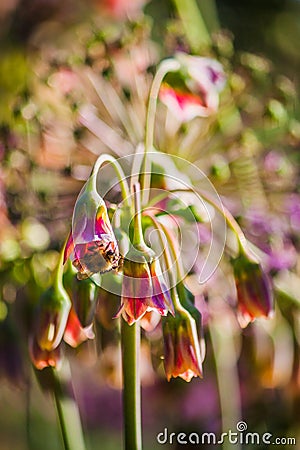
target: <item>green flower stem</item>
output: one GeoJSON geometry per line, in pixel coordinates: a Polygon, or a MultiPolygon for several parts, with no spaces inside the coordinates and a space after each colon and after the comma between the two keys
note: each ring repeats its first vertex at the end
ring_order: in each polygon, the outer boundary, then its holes
{"type": "MultiPolygon", "coordinates": [[[[121,320],[121,337],[122,359],[123,385],[123,400],[124,440],[124,450],[142,450],[141,413],[140,360],[140,324],[137,322],[129,326],[125,320],[121,320]]],[[[134,210],[134,227],[132,244],[138,248],[145,246],[142,228],[141,215],[141,204],[140,185],[138,182],[133,184],[134,210]]]]}
{"type": "Polygon", "coordinates": [[[122,168],[116,159],[112,156],[108,154],[101,154],[96,161],[93,168],[90,179],[93,184],[93,189],[97,190],[96,182],[97,180],[97,176],[98,172],[103,164],[107,162],[111,163],[117,175],[118,180],[120,184],[123,201],[125,206],[130,206],[130,193],[127,181],[126,182],[126,177],[122,168]]]}
{"type": "Polygon", "coordinates": [[[125,320],[121,320],[121,336],[122,358],[123,384],[123,394],[124,446],[124,450],[142,450],[141,416],[141,399],[140,376],[140,324],[137,322],[129,326],[125,320]]]}
{"type": "Polygon", "coordinates": [[[196,0],[173,0],[173,1],[183,25],[186,36],[192,51],[197,53],[202,50],[211,47],[211,39],[205,23],[203,19],[200,11],[197,4],[196,0]]]}
{"type": "Polygon", "coordinates": [[[141,247],[145,245],[142,228],[141,215],[141,198],[140,185],[138,182],[133,185],[134,207],[134,222],[133,241],[133,245],[137,247],[137,248],[141,247]]]}
{"type": "Polygon", "coordinates": [[[152,215],[148,214],[144,214],[150,218],[154,226],[159,233],[159,237],[163,254],[165,265],[168,272],[169,277],[171,297],[176,311],[186,311],[181,304],[176,290],[177,279],[174,273],[170,250],[172,254],[173,259],[175,259],[176,263],[177,276],[183,272],[177,257],[175,248],[171,237],[164,226],[152,215]],[[168,248],[166,248],[165,243],[163,236],[165,236],[167,240],[168,244],[168,248]]]}
{"type": "MultiPolygon", "coordinates": [[[[168,272],[171,289],[175,286],[176,286],[176,275],[174,275],[173,265],[172,262],[170,253],[169,248],[166,248],[165,243],[163,236],[164,234],[168,241],[168,247],[173,246],[172,242],[169,243],[168,237],[166,235],[165,230],[162,225],[153,215],[149,214],[144,214],[149,218],[150,218],[155,228],[159,233],[159,237],[162,250],[165,264],[165,266],[168,272]]],[[[174,255],[175,250],[176,249],[172,248],[172,254],[174,255]]]]}
{"type": "Polygon", "coordinates": [[[64,450],[85,450],[85,446],[82,429],[78,408],[73,395],[70,395],[62,383],[57,372],[54,368],[50,368],[52,374],[53,384],[53,391],[58,418],[61,430],[64,447],[64,450]]]}
{"type": "Polygon", "coordinates": [[[167,73],[171,72],[178,71],[180,67],[180,63],[174,59],[167,59],[162,61],[154,77],[150,91],[148,103],[145,130],[145,139],[144,154],[140,174],[140,179],[141,189],[143,193],[143,204],[147,203],[149,196],[149,192],[151,177],[149,159],[146,154],[153,150],[154,132],[155,118],[156,114],[157,102],[160,87],[163,80],[167,73]]]}
{"type": "Polygon", "coordinates": [[[59,255],[59,257],[56,268],[55,267],[54,278],[54,283],[55,288],[59,289],[63,288],[63,270],[64,254],[67,241],[67,238],[63,245],[59,255]]]}
{"type": "Polygon", "coordinates": [[[158,222],[158,223],[166,238],[168,243],[169,248],[171,252],[173,260],[175,261],[177,273],[177,279],[182,280],[185,278],[183,267],[180,259],[177,255],[177,252],[175,248],[173,240],[170,233],[164,225],[158,222]]]}

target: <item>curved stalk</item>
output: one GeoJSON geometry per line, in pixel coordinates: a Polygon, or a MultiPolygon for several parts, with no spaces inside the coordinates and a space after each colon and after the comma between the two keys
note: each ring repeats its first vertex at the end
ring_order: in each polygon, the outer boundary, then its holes
{"type": "Polygon", "coordinates": [[[178,193],[180,192],[197,194],[201,197],[208,203],[216,209],[224,218],[226,222],[229,227],[235,234],[237,238],[239,246],[240,251],[245,252],[247,251],[247,240],[240,226],[226,207],[218,205],[209,195],[202,191],[196,188],[192,189],[179,189],[171,190],[167,192],[163,193],[152,199],[148,206],[153,206],[160,201],[168,197],[172,193],[178,193]]]}
{"type": "Polygon", "coordinates": [[[163,253],[164,260],[166,268],[168,272],[169,278],[171,295],[175,310],[180,311],[184,309],[180,302],[179,298],[177,294],[176,287],[177,282],[176,281],[177,277],[174,274],[170,251],[171,249],[172,256],[176,262],[176,269],[178,277],[181,272],[182,274],[182,268],[181,268],[177,257],[175,248],[171,238],[165,227],[152,215],[146,213],[145,215],[150,218],[154,226],[159,233],[159,237],[163,253]],[[166,249],[164,240],[163,236],[164,234],[168,242],[168,249],[166,249]]]}
{"type": "Polygon", "coordinates": [[[102,165],[107,162],[111,163],[116,173],[121,189],[122,197],[126,206],[130,206],[130,193],[127,181],[126,182],[126,177],[122,168],[115,158],[108,154],[103,154],[98,157],[95,163],[90,177],[94,188],[97,192],[96,180],[97,182],[97,175],[102,165]]]}
{"type": "Polygon", "coordinates": [[[140,179],[141,189],[143,193],[143,204],[147,203],[149,196],[149,191],[151,178],[149,158],[147,158],[147,154],[153,149],[154,133],[155,118],[156,114],[157,102],[160,87],[163,80],[167,73],[171,72],[178,71],[180,67],[180,63],[173,59],[165,59],[160,65],[154,77],[150,91],[148,103],[145,130],[145,140],[144,155],[140,175],[140,179]]]}
{"type": "Polygon", "coordinates": [[[66,245],[68,238],[67,238],[64,243],[60,252],[58,261],[55,269],[54,276],[54,283],[53,281],[54,286],[58,289],[63,288],[63,277],[64,263],[64,254],[66,245]]]}
{"type": "Polygon", "coordinates": [[[175,261],[177,273],[177,277],[181,280],[185,278],[183,267],[181,263],[181,260],[177,257],[177,253],[174,245],[173,240],[169,232],[165,226],[159,222],[158,223],[161,228],[161,229],[166,237],[168,244],[172,254],[172,257],[175,261]]]}
{"type": "Polygon", "coordinates": [[[171,288],[176,285],[176,277],[172,268],[172,262],[170,252],[169,250],[171,249],[172,255],[176,261],[176,269],[178,273],[178,262],[176,256],[176,252],[172,242],[170,242],[166,233],[165,228],[154,216],[150,214],[144,213],[144,215],[151,219],[152,223],[155,228],[159,233],[159,238],[163,254],[165,265],[169,275],[169,279],[171,288]],[[164,240],[163,235],[165,236],[168,242],[168,249],[166,249],[164,240]]]}

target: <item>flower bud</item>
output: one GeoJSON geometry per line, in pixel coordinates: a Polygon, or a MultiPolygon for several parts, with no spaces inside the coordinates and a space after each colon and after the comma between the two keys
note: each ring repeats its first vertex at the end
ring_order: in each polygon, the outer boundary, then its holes
{"type": "Polygon", "coordinates": [[[201,361],[203,362],[205,356],[206,350],[206,346],[204,336],[202,321],[202,315],[199,310],[195,306],[195,298],[191,291],[186,287],[182,281],[176,286],[181,305],[187,310],[195,321],[199,344],[200,345],[201,361]]]}
{"type": "Polygon", "coordinates": [[[164,358],[164,365],[166,374],[168,381],[173,377],[179,377],[189,382],[192,378],[198,376],[202,378],[202,362],[198,335],[197,332],[196,322],[188,311],[182,307],[176,309],[175,317],[169,316],[163,319],[164,358]]]}
{"type": "Polygon", "coordinates": [[[74,277],[72,285],[72,297],[71,295],[72,302],[75,312],[82,327],[88,326],[92,323],[96,307],[98,293],[98,289],[96,285],[88,279],[84,280],[78,280],[77,277],[74,277]]]}
{"type": "Polygon", "coordinates": [[[243,328],[258,317],[269,317],[273,309],[273,295],[270,280],[266,273],[264,272],[260,263],[255,259],[254,255],[242,253],[232,261],[237,292],[237,309],[239,322],[243,328]]]}
{"type": "Polygon", "coordinates": [[[61,341],[64,333],[68,318],[69,313],[71,306],[71,302],[67,293],[62,286],[58,287],[55,285],[49,288],[41,297],[37,307],[34,325],[34,331],[33,336],[38,346],[41,350],[45,350],[49,352],[57,348],[61,341]]]}

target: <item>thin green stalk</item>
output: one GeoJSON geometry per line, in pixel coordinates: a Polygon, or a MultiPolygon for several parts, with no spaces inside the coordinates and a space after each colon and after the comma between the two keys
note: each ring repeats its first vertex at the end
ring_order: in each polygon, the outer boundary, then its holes
{"type": "Polygon", "coordinates": [[[156,115],[157,101],[160,87],[163,80],[167,73],[180,70],[180,63],[174,59],[167,59],[162,61],[158,68],[153,80],[149,96],[146,120],[145,129],[145,139],[144,154],[140,174],[140,179],[141,189],[143,193],[143,204],[147,203],[149,196],[149,192],[151,177],[150,171],[151,167],[147,154],[153,150],[155,117],[156,115]]]}
{"type": "Polygon", "coordinates": [[[103,154],[98,157],[95,163],[91,175],[91,181],[95,190],[97,190],[96,182],[97,180],[97,176],[98,172],[103,164],[107,162],[111,163],[116,173],[118,180],[120,184],[123,201],[125,206],[130,206],[130,193],[127,181],[126,182],[126,177],[121,166],[114,157],[108,154],[103,154]]]}
{"type": "Polygon", "coordinates": [[[206,193],[197,189],[195,189],[198,195],[204,199],[208,203],[212,205],[224,218],[226,222],[229,227],[235,234],[237,238],[240,250],[246,250],[247,246],[247,240],[241,228],[237,222],[227,208],[225,208],[223,204],[219,205],[206,193]]]}
{"type": "Polygon", "coordinates": [[[177,277],[179,280],[183,280],[185,277],[182,263],[179,257],[177,256],[178,254],[177,250],[175,248],[173,240],[170,233],[169,232],[165,226],[159,222],[158,223],[166,237],[172,256],[173,260],[174,260],[176,265],[177,277]]]}
{"type": "Polygon", "coordinates": [[[170,253],[170,249],[174,259],[176,260],[176,265],[177,275],[179,275],[178,270],[179,269],[178,265],[178,261],[176,256],[176,252],[173,246],[173,244],[170,240],[165,228],[154,216],[150,214],[146,214],[151,220],[155,228],[159,233],[159,237],[162,250],[165,264],[165,266],[168,272],[171,289],[176,285],[176,275],[174,275],[173,266],[170,253]],[[166,248],[165,243],[163,236],[165,236],[167,240],[168,244],[168,248],[166,248]]]}
{"type": "Polygon", "coordinates": [[[202,191],[196,188],[192,189],[179,189],[171,190],[167,192],[160,194],[154,198],[152,200],[148,205],[148,207],[153,206],[160,201],[168,197],[172,193],[181,193],[179,192],[193,193],[194,195],[198,195],[215,208],[224,218],[226,222],[229,227],[235,234],[237,238],[240,250],[247,251],[247,240],[241,228],[227,208],[222,205],[218,205],[218,203],[212,199],[209,195],[202,191]]]}
{"type": "Polygon", "coordinates": [[[59,257],[56,268],[55,267],[54,277],[54,281],[53,283],[54,285],[58,290],[62,288],[63,290],[63,270],[64,254],[67,241],[67,239],[66,239],[62,248],[60,252],[59,257]]]}
{"type": "Polygon", "coordinates": [[[72,394],[69,393],[69,389],[67,390],[62,383],[55,368],[51,368],[53,383],[53,391],[57,413],[58,420],[60,425],[64,449],[65,450],[85,450],[85,446],[78,407],[72,394]]]}
{"type": "Polygon", "coordinates": [[[192,51],[196,53],[211,46],[211,39],[205,23],[203,19],[200,11],[197,4],[196,0],[173,0],[173,1],[183,25],[186,36],[192,51]]]}
{"type": "Polygon", "coordinates": [[[141,416],[141,399],[140,376],[140,324],[137,322],[129,326],[125,320],[121,320],[121,335],[122,357],[123,385],[123,404],[124,450],[142,450],[141,416]]]}
{"type": "MultiPolygon", "coordinates": [[[[121,337],[122,359],[123,385],[123,409],[124,431],[124,450],[142,450],[141,412],[141,397],[140,374],[140,326],[138,322],[130,325],[123,319],[121,321],[121,337]]],[[[134,226],[132,244],[138,248],[145,246],[142,228],[141,215],[141,201],[140,184],[137,182],[133,184],[133,192],[134,226]]]]}
{"type": "Polygon", "coordinates": [[[163,254],[165,265],[168,272],[169,277],[171,297],[174,305],[175,310],[180,311],[184,310],[184,309],[180,302],[176,289],[177,281],[177,277],[182,276],[180,279],[183,279],[183,275],[182,275],[183,271],[178,259],[176,253],[173,242],[170,235],[164,226],[152,215],[146,214],[151,220],[154,226],[159,233],[159,237],[163,254]],[[170,253],[172,254],[172,258],[175,260],[177,276],[174,274],[173,266],[171,257],[170,253]],[[168,248],[165,247],[165,243],[163,238],[163,234],[166,238],[168,243],[168,248]]]}
{"type": "Polygon", "coordinates": [[[140,185],[138,182],[133,185],[134,205],[134,224],[133,241],[133,245],[138,247],[145,246],[145,245],[142,228],[141,213],[141,198],[140,185]]]}

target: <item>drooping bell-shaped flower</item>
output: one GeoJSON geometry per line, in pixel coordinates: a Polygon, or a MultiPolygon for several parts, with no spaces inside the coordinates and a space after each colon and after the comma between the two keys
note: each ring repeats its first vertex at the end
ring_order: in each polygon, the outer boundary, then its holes
{"type": "Polygon", "coordinates": [[[217,60],[210,58],[206,57],[202,57],[190,55],[183,52],[178,52],[176,55],[176,59],[180,62],[181,66],[181,72],[186,74],[186,82],[192,86],[193,83],[195,83],[199,86],[205,91],[209,90],[209,88],[214,88],[217,93],[221,92],[225,85],[226,81],[226,77],[224,72],[223,67],[217,60]]]}
{"type": "Polygon", "coordinates": [[[68,318],[63,338],[66,343],[75,348],[79,346],[83,342],[89,339],[94,339],[95,335],[92,328],[94,326],[91,322],[89,326],[83,327],[80,322],[73,306],[72,305],[68,318]]]}
{"type": "Polygon", "coordinates": [[[54,349],[50,351],[40,348],[35,338],[30,337],[29,342],[29,352],[31,360],[36,369],[41,370],[47,367],[56,367],[60,364],[61,360],[61,347],[60,345],[54,349]]]}
{"type": "Polygon", "coordinates": [[[72,293],[71,298],[73,306],[76,313],[79,321],[82,327],[88,326],[92,323],[96,307],[97,300],[98,294],[98,287],[92,282],[88,279],[84,280],[79,280],[74,276],[72,284],[72,293]]]}
{"type": "Polygon", "coordinates": [[[142,252],[133,248],[128,252],[125,258],[123,268],[122,301],[121,309],[123,317],[130,325],[140,319],[146,312],[153,311],[157,311],[161,316],[166,316],[169,311],[173,314],[174,310],[168,289],[164,280],[159,263],[151,249],[145,247],[146,251],[142,252]]]}
{"type": "Polygon", "coordinates": [[[170,296],[169,290],[167,286],[162,272],[160,263],[158,258],[154,256],[154,258],[149,264],[150,273],[152,286],[152,301],[155,306],[155,310],[159,312],[163,316],[165,316],[169,310],[174,316],[174,308],[173,303],[170,296]]]}
{"type": "Polygon", "coordinates": [[[182,122],[187,122],[197,117],[206,117],[210,114],[210,110],[201,95],[192,93],[187,90],[177,87],[173,87],[167,83],[163,83],[160,90],[159,98],[176,117],[182,122]]]}
{"type": "Polygon", "coordinates": [[[237,311],[239,321],[242,327],[244,327],[257,318],[262,317],[269,318],[273,310],[273,296],[271,284],[269,277],[264,271],[261,265],[254,255],[249,253],[241,252],[239,256],[232,261],[237,292],[237,311]]]}
{"type": "Polygon", "coordinates": [[[185,285],[183,281],[181,281],[177,284],[176,288],[178,295],[180,303],[190,314],[195,321],[196,325],[197,334],[200,347],[201,359],[202,363],[204,359],[206,351],[206,346],[204,336],[202,316],[201,312],[199,310],[195,305],[195,298],[193,294],[185,285]]]}
{"type": "Polygon", "coordinates": [[[62,285],[58,286],[55,282],[54,285],[47,289],[42,295],[37,306],[34,321],[33,338],[40,349],[50,352],[58,347],[62,339],[66,326],[71,306],[71,302],[69,297],[62,285]]]}
{"type": "Polygon", "coordinates": [[[224,87],[226,80],[222,65],[217,61],[210,58],[193,56],[183,53],[178,53],[175,58],[180,63],[180,67],[178,71],[167,76],[160,89],[159,98],[180,121],[185,122],[189,121],[196,117],[207,117],[214,113],[218,110],[219,102],[219,94],[224,87]]]}
{"type": "Polygon", "coordinates": [[[190,313],[184,307],[176,307],[175,317],[169,316],[163,319],[164,358],[164,367],[168,381],[173,377],[180,377],[188,382],[194,377],[198,376],[202,378],[202,361],[196,322],[190,313]]]}
{"type": "Polygon", "coordinates": [[[108,215],[106,206],[104,201],[98,193],[96,189],[95,175],[92,175],[78,196],[74,209],[72,221],[72,229],[66,247],[64,259],[70,258],[74,266],[78,271],[78,278],[81,279],[87,278],[96,273],[103,273],[118,268],[118,264],[120,258],[118,246],[108,215]]]}
{"type": "Polygon", "coordinates": [[[93,339],[95,336],[93,330],[93,320],[96,307],[98,292],[98,287],[88,279],[80,280],[75,276],[73,275],[69,288],[72,305],[69,315],[64,336],[64,341],[68,343],[71,347],[76,347],[88,339],[93,339]]]}
{"type": "Polygon", "coordinates": [[[148,309],[151,297],[151,278],[149,268],[146,259],[143,255],[134,255],[134,260],[132,260],[131,254],[129,251],[125,258],[123,266],[123,272],[122,295],[121,299],[122,316],[130,325],[136,321],[144,315],[148,309]]]}
{"type": "Polygon", "coordinates": [[[32,361],[36,368],[41,369],[47,366],[55,367],[60,359],[60,346],[66,326],[71,306],[71,301],[68,294],[63,285],[63,250],[60,255],[54,275],[53,283],[41,296],[35,308],[32,323],[32,330],[29,337],[29,350],[32,361]]]}

